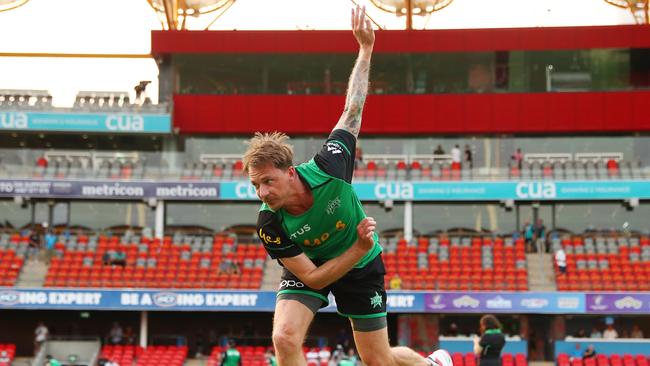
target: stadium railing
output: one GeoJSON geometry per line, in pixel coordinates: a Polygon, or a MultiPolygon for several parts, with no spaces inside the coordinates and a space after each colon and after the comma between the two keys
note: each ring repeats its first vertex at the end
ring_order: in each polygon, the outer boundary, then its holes
{"type": "MultiPolygon", "coordinates": [[[[201,154],[197,157],[189,153],[164,152],[156,153],[132,151],[116,152],[95,152],[87,150],[54,150],[2,149],[0,153],[0,177],[35,179],[97,179],[136,180],[144,179],[198,181],[246,180],[240,154],[201,154]]],[[[521,167],[515,161],[504,167],[471,167],[463,163],[454,163],[445,155],[365,155],[364,160],[356,163],[354,179],[358,181],[391,181],[410,180],[414,181],[511,180],[588,180],[643,179],[650,177],[650,169],[637,161],[626,161],[621,153],[601,153],[577,154],[569,160],[567,153],[555,154],[535,154],[521,162],[521,167]]]]}

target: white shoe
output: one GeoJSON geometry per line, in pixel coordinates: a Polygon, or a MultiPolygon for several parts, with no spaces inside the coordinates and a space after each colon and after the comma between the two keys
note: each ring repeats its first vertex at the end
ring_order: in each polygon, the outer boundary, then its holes
{"type": "Polygon", "coordinates": [[[432,366],[453,366],[453,362],[451,356],[446,350],[440,349],[434,352],[428,356],[427,357],[426,359],[431,362],[432,362],[432,366]]]}

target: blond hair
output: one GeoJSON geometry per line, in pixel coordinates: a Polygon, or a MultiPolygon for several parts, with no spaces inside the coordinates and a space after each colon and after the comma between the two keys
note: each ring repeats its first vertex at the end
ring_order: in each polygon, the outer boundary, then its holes
{"type": "Polygon", "coordinates": [[[248,148],[243,157],[243,169],[247,174],[250,167],[260,167],[271,163],[275,168],[282,169],[286,169],[293,165],[293,147],[286,142],[290,139],[286,134],[277,131],[270,133],[263,133],[257,132],[254,137],[247,142],[248,148]]]}

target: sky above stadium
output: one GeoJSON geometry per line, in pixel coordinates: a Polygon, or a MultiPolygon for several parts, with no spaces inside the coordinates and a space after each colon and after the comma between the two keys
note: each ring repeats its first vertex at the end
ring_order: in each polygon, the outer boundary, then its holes
{"type": "MultiPolygon", "coordinates": [[[[150,30],[162,29],[158,18],[145,0],[32,0],[24,6],[11,11],[0,13],[0,32],[3,36],[0,46],[0,54],[41,53],[68,54],[146,54],[150,52],[150,30]]],[[[71,106],[78,90],[115,91],[131,91],[139,80],[153,80],[148,92],[153,100],[157,101],[157,67],[152,59],[55,58],[11,57],[2,56],[0,60],[0,89],[28,89],[49,90],[57,106],[71,106]]],[[[570,26],[631,24],[634,20],[628,11],[616,8],[599,0],[456,0],[450,6],[428,17],[414,17],[414,29],[427,29],[570,26]]],[[[348,29],[351,0],[239,0],[209,28],[214,30],[227,29],[348,29]]],[[[383,29],[405,29],[405,19],[384,12],[371,5],[369,0],[356,0],[362,4],[367,4],[369,14],[383,29]]],[[[203,29],[215,18],[210,15],[188,22],[190,29],[203,29]]]]}

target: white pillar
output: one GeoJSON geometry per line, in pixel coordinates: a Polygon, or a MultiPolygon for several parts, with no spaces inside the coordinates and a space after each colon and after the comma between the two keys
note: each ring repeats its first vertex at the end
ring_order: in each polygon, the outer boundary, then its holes
{"type": "Polygon", "coordinates": [[[407,241],[411,241],[413,234],[413,201],[406,201],[404,205],[404,236],[407,241]]]}
{"type": "Polygon", "coordinates": [[[140,340],[139,345],[144,348],[147,347],[148,339],[147,341],[148,333],[148,313],[147,311],[143,311],[141,312],[140,323],[140,340]]]}
{"type": "Polygon", "coordinates": [[[155,237],[162,240],[164,235],[164,228],[165,206],[165,202],[159,199],[156,204],[155,213],[155,237]]]}

